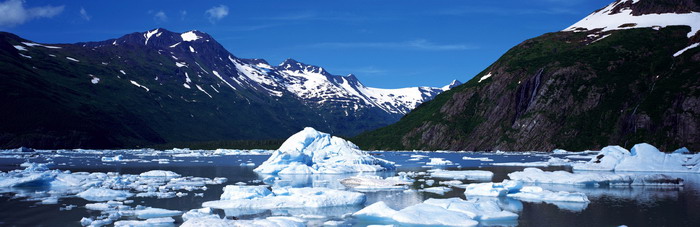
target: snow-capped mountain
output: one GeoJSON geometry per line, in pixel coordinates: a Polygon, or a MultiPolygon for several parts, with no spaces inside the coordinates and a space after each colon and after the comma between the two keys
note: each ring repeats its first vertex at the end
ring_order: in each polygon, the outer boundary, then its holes
{"type": "Polygon", "coordinates": [[[395,124],[359,135],[351,140],[364,149],[401,150],[551,150],[556,148],[570,150],[589,149],[593,146],[601,148],[610,144],[631,144],[647,142],[671,151],[683,147],[700,150],[700,55],[700,0],[617,0],[595,12],[563,31],[550,33],[524,41],[511,49],[490,66],[454,92],[438,95],[435,100],[416,108],[395,124]]]}
{"type": "MultiPolygon", "coordinates": [[[[367,87],[360,82],[354,75],[342,76],[333,75],[321,67],[302,63],[290,58],[274,67],[263,59],[240,59],[229,53],[218,51],[213,51],[205,44],[214,45],[213,40],[208,34],[197,31],[190,31],[179,34],[163,29],[157,29],[144,32],[140,37],[132,35],[112,41],[112,45],[127,42],[132,38],[142,38],[144,46],[152,46],[158,48],[160,53],[171,54],[176,66],[181,67],[193,68],[198,77],[209,73],[197,60],[202,54],[213,58],[214,67],[221,68],[210,72],[220,80],[216,85],[238,89],[250,89],[270,96],[279,97],[286,95],[291,95],[304,101],[309,105],[322,105],[330,103],[342,103],[341,107],[346,109],[346,115],[363,108],[377,108],[391,115],[404,115],[420,104],[431,99],[441,92],[462,83],[456,81],[442,88],[428,87],[414,87],[395,89],[386,89],[367,87]]],[[[182,87],[195,87],[186,75],[182,87]]]]}
{"type": "Polygon", "coordinates": [[[580,21],[565,29],[564,31],[576,31],[578,32],[596,30],[603,32],[614,30],[618,30],[638,28],[653,28],[657,29],[666,27],[679,25],[692,27],[687,37],[696,36],[700,30],[700,3],[692,0],[617,0],[606,7],[596,11],[580,21]]]}
{"type": "MultiPolygon", "coordinates": [[[[37,97],[23,102],[28,103],[64,96],[63,100],[44,107],[64,114],[66,119],[58,119],[48,111],[40,112],[48,115],[34,119],[61,122],[77,122],[74,126],[57,127],[52,136],[62,137],[65,133],[56,131],[63,129],[82,132],[107,127],[103,121],[120,125],[120,130],[105,129],[99,142],[74,142],[82,144],[112,144],[105,140],[120,140],[118,144],[127,144],[217,140],[282,138],[307,126],[341,135],[352,135],[395,122],[420,104],[460,82],[455,82],[443,88],[421,87],[386,89],[366,87],[354,75],[340,76],[331,74],[326,69],[289,59],[278,65],[273,65],[264,60],[239,58],[229,52],[209,35],[199,31],[177,33],[160,28],[131,34],[107,41],[50,45],[38,44],[7,33],[0,33],[0,57],[5,61],[8,81],[23,77],[26,82],[6,83],[4,88],[6,95],[19,94],[26,98],[37,97]],[[86,108],[98,114],[89,116],[96,124],[80,124],[78,119],[85,118],[85,110],[75,108],[86,108]],[[38,88],[39,80],[47,83],[38,88]],[[115,132],[120,139],[109,137],[115,132]],[[73,129],[79,126],[93,129],[73,129]]],[[[21,103],[3,108],[16,110],[14,115],[24,115],[21,103]]],[[[21,121],[7,121],[0,125],[19,125],[21,121]]],[[[77,136],[82,140],[95,135],[91,132],[85,132],[86,136],[77,136]]],[[[14,97],[0,97],[0,100],[21,100],[14,97]]],[[[18,139],[16,145],[33,146],[18,139]]],[[[22,138],[23,133],[8,138],[22,138]]],[[[46,127],[36,123],[37,128],[46,127]]]]}

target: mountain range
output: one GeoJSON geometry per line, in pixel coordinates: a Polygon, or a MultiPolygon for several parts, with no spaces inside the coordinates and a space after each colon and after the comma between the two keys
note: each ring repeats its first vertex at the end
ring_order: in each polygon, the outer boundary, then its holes
{"type": "Polygon", "coordinates": [[[70,44],[39,44],[10,33],[0,33],[0,93],[0,147],[69,148],[119,148],[178,142],[232,140],[254,140],[283,138],[307,126],[339,135],[350,136],[395,122],[418,105],[461,83],[457,80],[442,88],[428,87],[416,87],[397,89],[382,89],[364,86],[354,75],[340,76],[331,74],[324,68],[288,59],[278,65],[272,65],[262,59],[245,59],[234,56],[208,34],[198,31],[178,33],[159,28],[150,31],[128,34],[116,39],[70,44]]]}
{"type": "Polygon", "coordinates": [[[351,140],[365,149],[479,150],[540,150],[547,151],[557,148],[573,150],[597,149],[612,144],[627,146],[646,141],[669,151],[685,146],[696,151],[700,150],[700,47],[700,0],[617,0],[562,31],[550,33],[525,41],[509,50],[499,59],[465,84],[452,89],[419,106],[395,124],[359,135],[351,140]]]}

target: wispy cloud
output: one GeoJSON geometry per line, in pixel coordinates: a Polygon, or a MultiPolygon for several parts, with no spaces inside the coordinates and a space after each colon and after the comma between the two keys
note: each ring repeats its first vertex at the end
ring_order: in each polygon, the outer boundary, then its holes
{"type": "Polygon", "coordinates": [[[476,49],[479,47],[463,44],[437,44],[424,39],[417,39],[417,40],[398,42],[331,42],[319,43],[308,45],[305,47],[318,48],[337,49],[360,48],[394,49],[399,50],[410,50],[433,51],[444,51],[467,50],[476,49]]]}
{"type": "Polygon", "coordinates": [[[166,13],[162,10],[160,11],[155,12],[153,18],[157,23],[161,23],[166,22],[168,21],[168,17],[166,13]]]}
{"type": "Polygon", "coordinates": [[[479,14],[502,15],[500,16],[509,15],[539,15],[543,14],[550,15],[563,15],[561,14],[572,15],[579,14],[580,12],[571,9],[565,8],[560,8],[532,9],[515,9],[501,8],[479,7],[474,7],[470,8],[457,8],[447,9],[435,12],[436,14],[443,15],[453,15],[457,16],[460,15],[479,14]]]}
{"type": "Polygon", "coordinates": [[[81,7],[80,12],[79,10],[81,16],[84,20],[89,21],[91,20],[91,17],[83,7],[81,7]]]}
{"type": "Polygon", "coordinates": [[[188,13],[186,10],[182,10],[181,12],[180,10],[180,18],[183,22],[184,21],[188,13]]]}
{"type": "Polygon", "coordinates": [[[24,1],[20,0],[9,0],[0,3],[0,27],[13,27],[17,25],[23,24],[28,21],[33,19],[42,18],[50,18],[62,13],[65,7],[63,6],[45,6],[39,7],[25,8],[24,1]]]}
{"type": "Polygon", "coordinates": [[[224,5],[220,5],[220,6],[213,7],[205,11],[205,13],[208,17],[211,23],[215,23],[215,22],[220,20],[227,16],[229,14],[229,10],[228,6],[224,5]]]}
{"type": "Polygon", "coordinates": [[[346,69],[342,69],[340,70],[347,71],[353,74],[368,75],[374,75],[385,74],[388,72],[387,70],[378,68],[374,66],[363,66],[365,67],[352,68],[346,69]]]}

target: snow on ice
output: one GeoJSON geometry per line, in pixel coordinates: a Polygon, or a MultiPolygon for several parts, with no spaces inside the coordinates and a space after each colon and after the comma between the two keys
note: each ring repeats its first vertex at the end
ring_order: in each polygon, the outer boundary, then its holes
{"type": "Polygon", "coordinates": [[[341,138],[317,131],[312,128],[308,127],[303,130],[291,136],[282,144],[280,148],[273,153],[270,158],[254,170],[263,174],[337,174],[359,172],[374,172],[393,169],[395,168],[394,163],[381,159],[373,157],[361,150],[354,144],[341,138]]]}

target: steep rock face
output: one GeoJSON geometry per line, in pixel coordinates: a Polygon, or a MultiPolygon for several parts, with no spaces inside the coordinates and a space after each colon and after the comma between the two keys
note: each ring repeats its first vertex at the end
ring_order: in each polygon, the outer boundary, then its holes
{"type": "Polygon", "coordinates": [[[290,59],[278,66],[273,66],[261,59],[241,59],[231,54],[208,34],[197,31],[177,33],[160,28],[140,33],[133,33],[107,41],[52,45],[38,44],[8,33],[0,33],[0,90],[0,147],[71,148],[106,148],[140,146],[160,143],[229,140],[247,140],[283,138],[307,126],[346,136],[393,123],[419,104],[444,91],[439,88],[424,87],[400,89],[379,89],[366,87],[353,76],[336,76],[317,66],[307,65],[290,59]]]}
{"type": "MultiPolygon", "coordinates": [[[[700,68],[698,64],[700,48],[691,48],[696,41],[688,35],[691,27],[696,26],[699,20],[690,26],[667,26],[603,31],[603,29],[573,30],[547,34],[524,42],[513,48],[487,69],[465,84],[439,95],[432,101],[424,103],[397,123],[356,137],[353,141],[364,149],[535,150],[547,151],[556,148],[576,150],[601,148],[610,144],[630,145],[646,141],[669,152],[685,145],[692,150],[700,150],[700,111],[698,104],[700,93],[700,68]]],[[[611,4],[627,4],[626,0],[611,4]]]]}

